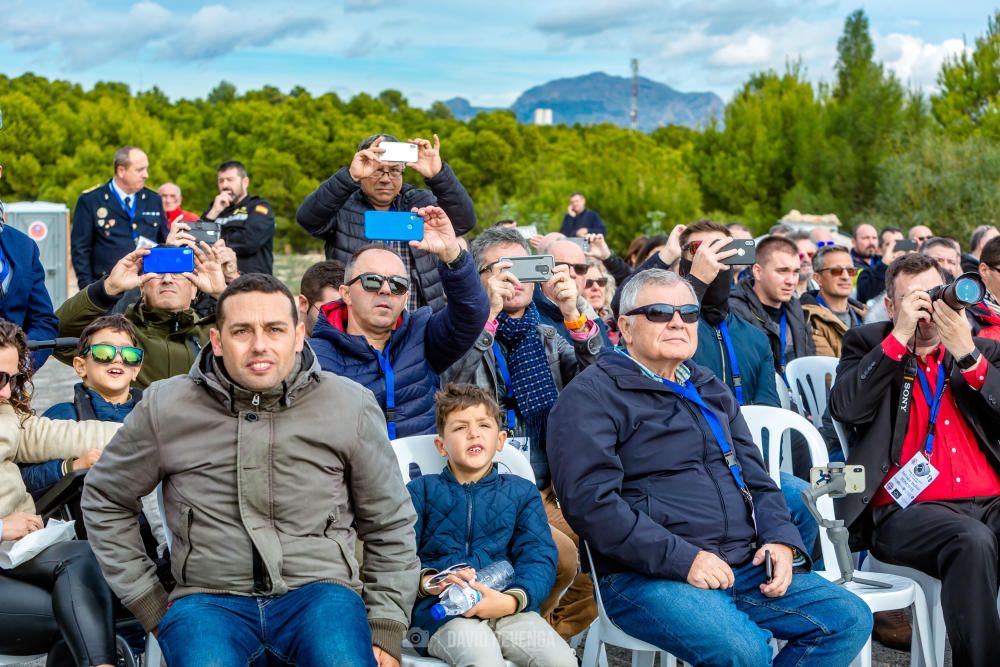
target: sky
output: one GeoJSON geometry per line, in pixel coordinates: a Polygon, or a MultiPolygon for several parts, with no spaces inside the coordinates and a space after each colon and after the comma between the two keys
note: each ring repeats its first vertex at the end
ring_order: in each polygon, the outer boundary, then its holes
{"type": "Polygon", "coordinates": [[[346,99],[359,92],[402,91],[411,104],[427,108],[432,102],[461,95],[477,106],[508,106],[526,89],[554,79],[600,71],[628,77],[630,58],[638,58],[641,75],[686,92],[713,91],[728,101],[750,74],[765,69],[782,70],[788,61],[801,60],[811,81],[832,81],[837,41],[848,13],[861,7],[868,15],[878,58],[907,84],[931,93],[943,59],[973,45],[997,5],[977,0],[884,0],[861,3],[836,0],[560,0],[484,2],[473,0],[304,0],[281,2],[222,0],[218,2],[95,0],[0,0],[0,73],[13,77],[28,72],[90,86],[99,81],[125,81],[135,92],[157,86],[173,99],[203,97],[223,79],[234,83],[240,91],[272,85],[286,92],[299,84],[315,94],[334,92],[346,99]]]}

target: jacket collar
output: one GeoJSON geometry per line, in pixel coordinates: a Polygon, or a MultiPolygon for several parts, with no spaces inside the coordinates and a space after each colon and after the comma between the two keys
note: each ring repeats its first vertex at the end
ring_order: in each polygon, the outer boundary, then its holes
{"type": "Polygon", "coordinates": [[[172,332],[187,331],[210,318],[201,318],[192,307],[180,312],[169,311],[148,306],[143,298],[131,306],[137,323],[143,326],[168,329],[172,332]]]}
{"type": "MultiPolygon", "coordinates": [[[[619,389],[626,390],[637,390],[676,393],[672,389],[659,380],[647,374],[635,360],[622,354],[614,353],[601,354],[596,365],[607,374],[615,382],[619,389]]],[[[690,372],[689,380],[697,387],[701,387],[710,381],[714,375],[702,367],[689,361],[684,364],[690,372]]]]}
{"type": "MultiPolygon", "coordinates": [[[[320,309],[321,317],[318,318],[313,330],[312,337],[325,340],[358,356],[371,356],[370,351],[371,346],[363,336],[347,333],[349,310],[343,300],[338,299],[323,305],[320,309]]],[[[390,348],[397,339],[403,336],[403,331],[411,315],[405,308],[397,320],[396,325],[385,348],[390,348]]]]}
{"type": "Polygon", "coordinates": [[[276,411],[290,406],[298,394],[320,379],[321,367],[310,345],[306,342],[289,376],[277,386],[265,392],[253,392],[234,382],[225,370],[221,358],[214,355],[211,346],[206,346],[202,349],[196,362],[191,368],[189,375],[195,383],[203,385],[209,393],[228,406],[231,413],[236,414],[242,411],[276,411]]]}
{"type": "MultiPolygon", "coordinates": [[[[482,477],[478,480],[469,484],[477,487],[496,483],[499,479],[498,465],[494,462],[489,471],[482,477]]],[[[461,486],[465,485],[460,483],[455,477],[450,467],[450,464],[447,464],[439,475],[448,482],[461,486]]]]}

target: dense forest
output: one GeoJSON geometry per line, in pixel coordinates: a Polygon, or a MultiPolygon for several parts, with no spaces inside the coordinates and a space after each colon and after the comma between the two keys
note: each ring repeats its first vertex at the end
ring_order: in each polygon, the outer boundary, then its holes
{"type": "MultiPolygon", "coordinates": [[[[563,216],[570,191],[581,190],[609,224],[612,244],[620,249],[636,234],[657,232],[704,215],[721,220],[743,222],[762,232],[792,207],[810,213],[836,213],[848,227],[863,221],[904,226],[921,223],[964,240],[976,225],[998,221],[1000,195],[1000,11],[993,15],[969,52],[946,61],[938,76],[938,92],[929,96],[908,89],[876,60],[866,15],[858,10],[845,20],[833,82],[813,83],[798,63],[752,76],[727,104],[724,121],[699,131],[671,125],[647,134],[610,125],[537,127],[518,123],[510,111],[481,114],[469,122],[456,121],[441,102],[426,110],[410,106],[399,91],[357,95],[347,102],[334,94],[314,96],[298,86],[287,93],[271,86],[239,94],[231,84],[222,82],[204,99],[170,101],[158,88],[133,94],[125,84],[101,82],[88,91],[76,84],[33,76],[0,77],[0,104],[5,122],[0,134],[0,160],[5,168],[0,197],[6,201],[39,200],[66,202],[72,209],[81,191],[109,178],[114,149],[130,143],[150,154],[150,187],[171,179],[183,188],[186,209],[201,212],[216,194],[214,167],[227,158],[247,163],[253,192],[270,199],[278,218],[278,247],[301,252],[322,247],[294,224],[295,208],[318,183],[349,162],[359,140],[375,132],[388,132],[402,138],[440,134],[443,158],[451,164],[476,203],[481,227],[506,216],[553,231],[563,216]]],[[[407,180],[419,184],[419,175],[408,171],[407,180]]]]}

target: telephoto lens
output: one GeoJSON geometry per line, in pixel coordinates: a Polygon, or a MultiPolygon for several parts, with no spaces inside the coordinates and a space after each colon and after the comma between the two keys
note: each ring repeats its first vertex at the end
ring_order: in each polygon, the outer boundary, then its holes
{"type": "Polygon", "coordinates": [[[940,285],[927,291],[932,301],[941,299],[950,307],[956,311],[980,303],[986,295],[986,288],[979,274],[975,272],[968,272],[959,276],[949,284],[940,285]]]}

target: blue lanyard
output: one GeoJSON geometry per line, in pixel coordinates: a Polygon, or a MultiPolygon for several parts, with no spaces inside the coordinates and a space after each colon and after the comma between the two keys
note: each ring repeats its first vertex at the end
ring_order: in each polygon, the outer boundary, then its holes
{"type": "Polygon", "coordinates": [[[787,316],[783,306],[780,322],[780,333],[779,337],[780,347],[780,359],[781,373],[784,378],[785,374],[785,363],[786,353],[787,331],[787,316]]]}
{"type": "Polygon", "coordinates": [[[0,248],[0,289],[0,295],[4,294],[8,285],[8,279],[11,273],[12,268],[9,260],[1,246],[0,248]]]}
{"type": "Polygon", "coordinates": [[[109,184],[109,187],[116,198],[129,217],[131,228],[131,232],[134,240],[138,240],[137,227],[135,221],[134,222],[137,209],[137,203],[138,199],[137,194],[130,195],[132,199],[131,207],[127,206],[114,186],[109,184]]]}
{"type": "Polygon", "coordinates": [[[396,439],[396,418],[395,403],[394,380],[394,373],[387,356],[382,353],[373,347],[372,349],[376,353],[379,364],[385,377],[386,397],[386,404],[385,411],[387,424],[388,436],[390,440],[396,439]]]}
{"type": "Polygon", "coordinates": [[[936,422],[943,398],[946,381],[946,373],[941,362],[938,362],[936,390],[932,397],[928,381],[924,370],[920,367],[918,362],[917,374],[924,397],[930,409],[930,413],[927,434],[924,449],[928,459],[932,454],[936,422]]]}
{"type": "Polygon", "coordinates": [[[511,377],[508,366],[499,343],[494,341],[492,345],[497,364],[498,369],[506,386],[506,398],[505,405],[506,407],[507,429],[509,435],[516,427],[516,414],[513,408],[514,400],[511,377]]]}
{"type": "MultiPolygon", "coordinates": [[[[848,304],[848,309],[847,311],[853,325],[857,325],[859,322],[857,313],[848,304]]],[[[815,298],[817,304],[833,312],[834,312],[828,305],[819,293],[815,298]]]]}
{"type": "Polygon", "coordinates": [[[744,396],[739,365],[726,322],[724,318],[718,327],[725,345],[728,357],[732,375],[735,394],[739,405],[744,405],[744,396]]]}

